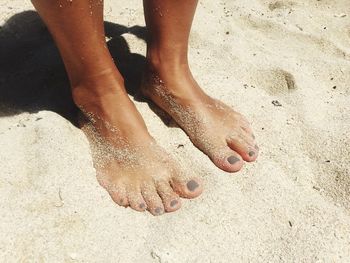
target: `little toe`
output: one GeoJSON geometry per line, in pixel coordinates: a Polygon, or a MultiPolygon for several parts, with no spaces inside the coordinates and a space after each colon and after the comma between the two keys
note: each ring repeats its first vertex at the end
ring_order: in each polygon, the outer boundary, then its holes
{"type": "Polygon", "coordinates": [[[163,214],[164,212],[164,207],[162,201],[162,200],[159,196],[154,186],[153,187],[149,186],[148,187],[144,187],[141,192],[142,192],[142,195],[147,205],[147,208],[150,213],[155,216],[158,216],[163,214]]]}
{"type": "Polygon", "coordinates": [[[202,193],[203,189],[203,184],[201,179],[197,178],[193,178],[187,179],[183,177],[178,176],[174,176],[171,180],[171,185],[175,192],[184,198],[188,198],[190,199],[194,198],[198,196],[202,193]]]}
{"type": "Polygon", "coordinates": [[[172,188],[169,184],[169,183],[165,181],[166,182],[158,182],[156,186],[157,187],[157,191],[163,202],[164,207],[166,212],[172,212],[178,210],[181,206],[181,201],[178,195],[179,194],[176,194],[172,188]]]}
{"type": "Polygon", "coordinates": [[[225,149],[220,149],[214,152],[210,157],[214,164],[219,168],[227,172],[237,172],[241,169],[243,165],[243,161],[241,156],[236,152],[227,147],[223,148],[225,149]]]}
{"type": "Polygon", "coordinates": [[[142,212],[146,210],[147,208],[147,207],[146,203],[141,194],[141,190],[139,189],[130,189],[132,190],[128,191],[128,198],[130,207],[135,210],[138,211],[142,212]]]}
{"type": "Polygon", "coordinates": [[[252,133],[252,128],[250,123],[246,117],[242,115],[241,114],[240,123],[242,125],[239,125],[250,133],[252,133]]]}
{"type": "Polygon", "coordinates": [[[123,186],[125,185],[112,185],[106,188],[111,197],[114,202],[121,206],[126,207],[130,204],[129,203],[125,187],[123,186]]]}
{"type": "Polygon", "coordinates": [[[248,140],[250,142],[254,143],[254,142],[256,138],[251,128],[249,127],[242,126],[241,125],[242,135],[243,133],[247,141],[248,140]]]}

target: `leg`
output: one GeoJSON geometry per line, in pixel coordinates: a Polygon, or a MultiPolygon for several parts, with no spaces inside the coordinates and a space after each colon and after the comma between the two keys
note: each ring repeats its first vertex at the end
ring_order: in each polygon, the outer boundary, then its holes
{"type": "Polygon", "coordinates": [[[148,65],[144,77],[142,88],[144,94],[149,97],[159,106],[171,115],[178,124],[188,135],[193,143],[201,150],[220,168],[229,172],[239,171],[243,164],[243,160],[250,162],[256,160],[258,153],[258,147],[255,143],[252,131],[248,122],[244,117],[221,102],[214,99],[205,94],[193,77],[190,71],[187,57],[189,36],[194,15],[198,0],[144,0],[145,18],[149,34],[148,39],[147,57],[148,65]]]}
{"type": "Polygon", "coordinates": [[[48,27],[61,53],[71,83],[73,99],[82,112],[82,118],[81,125],[90,142],[93,154],[95,167],[100,184],[107,189],[113,200],[120,205],[126,206],[130,205],[134,209],[140,211],[147,209],[154,215],[162,214],[164,210],[169,212],[177,210],[181,206],[179,196],[194,197],[200,194],[201,188],[198,180],[187,177],[180,173],[177,166],[166,152],[158,146],[148,132],[144,122],[134,105],[128,97],[124,87],[123,79],[116,67],[110,55],[105,42],[103,23],[103,0],[82,1],[50,0],[32,0],[34,5],[48,27]],[[196,190],[189,187],[194,182],[197,186],[196,190]]]}

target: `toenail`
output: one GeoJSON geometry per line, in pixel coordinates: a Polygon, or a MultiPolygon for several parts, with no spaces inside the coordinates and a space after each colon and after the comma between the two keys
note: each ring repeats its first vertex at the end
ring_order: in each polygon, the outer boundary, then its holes
{"type": "Polygon", "coordinates": [[[155,210],[155,213],[158,215],[162,213],[163,209],[159,207],[158,206],[155,210]]]}
{"type": "Polygon", "coordinates": [[[251,151],[248,153],[250,157],[254,156],[255,154],[255,152],[253,151],[251,151]]]}
{"type": "Polygon", "coordinates": [[[172,200],[170,204],[171,207],[175,207],[178,203],[178,201],[176,200],[172,200]]]}
{"type": "Polygon", "coordinates": [[[139,206],[140,209],[143,209],[147,206],[143,203],[141,203],[139,206]]]}
{"type": "Polygon", "coordinates": [[[192,180],[187,183],[187,188],[191,191],[193,192],[198,186],[199,188],[199,185],[196,181],[192,180]]]}
{"type": "Polygon", "coordinates": [[[227,160],[230,164],[234,164],[238,162],[239,161],[241,160],[237,157],[235,156],[231,156],[227,158],[227,160]]]}

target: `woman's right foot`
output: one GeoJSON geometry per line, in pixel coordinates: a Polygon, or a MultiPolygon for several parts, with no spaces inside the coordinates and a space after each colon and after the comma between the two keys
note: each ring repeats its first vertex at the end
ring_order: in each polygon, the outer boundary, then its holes
{"type": "Polygon", "coordinates": [[[79,82],[77,86],[73,87],[73,99],[83,113],[81,120],[81,127],[89,139],[93,155],[94,165],[97,171],[97,177],[100,184],[105,188],[116,203],[122,206],[129,206],[135,210],[140,211],[148,210],[154,215],[160,215],[165,212],[171,212],[181,208],[181,201],[179,197],[194,198],[202,193],[202,185],[200,179],[190,176],[182,171],[175,162],[162,148],[158,146],[148,132],[144,122],[137,110],[125,91],[123,82],[120,77],[111,70],[79,82]]]}

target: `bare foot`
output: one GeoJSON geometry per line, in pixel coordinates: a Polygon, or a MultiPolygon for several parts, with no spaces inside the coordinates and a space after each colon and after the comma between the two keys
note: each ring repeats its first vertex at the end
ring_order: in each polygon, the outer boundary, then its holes
{"type": "Polygon", "coordinates": [[[123,85],[123,81],[114,76],[113,73],[106,73],[84,81],[77,86],[73,88],[73,98],[84,114],[81,121],[81,127],[89,139],[93,154],[94,162],[99,183],[107,190],[114,201],[121,206],[129,206],[135,210],[140,211],[148,210],[154,215],[175,211],[181,207],[181,201],[179,197],[193,198],[199,195],[202,191],[201,181],[197,178],[192,178],[181,171],[173,160],[162,148],[158,146],[148,132],[144,122],[134,105],[127,96],[123,85]]]}
{"type": "Polygon", "coordinates": [[[187,134],[193,143],[211,159],[215,165],[227,172],[235,172],[241,169],[243,161],[252,162],[257,158],[259,149],[255,142],[255,138],[252,131],[249,123],[246,118],[223,103],[206,95],[194,79],[186,63],[170,65],[158,63],[153,63],[149,62],[144,77],[142,87],[142,92],[172,117],[187,134]]]}

